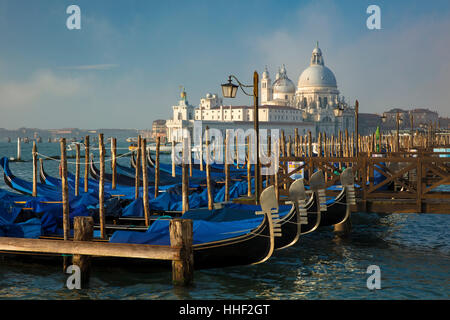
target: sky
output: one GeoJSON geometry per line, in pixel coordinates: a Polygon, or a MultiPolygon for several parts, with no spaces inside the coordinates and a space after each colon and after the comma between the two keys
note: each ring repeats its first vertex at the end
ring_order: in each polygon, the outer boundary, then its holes
{"type": "MultiPolygon", "coordinates": [[[[153,120],[170,118],[172,106],[178,103],[181,85],[186,89],[188,102],[196,107],[207,93],[221,94],[220,84],[225,82],[230,74],[237,76],[241,82],[251,83],[254,70],[262,73],[266,65],[273,79],[279,66],[285,63],[288,75],[296,84],[302,71],[308,67],[312,50],[318,40],[326,64],[335,74],[340,92],[351,105],[358,98],[361,113],[380,113],[391,108],[428,108],[444,116],[450,116],[450,0],[419,1],[337,0],[292,1],[288,0],[232,0],[224,1],[82,0],[0,0],[0,128],[15,129],[21,127],[44,128],[129,128],[142,129],[151,128],[153,120]],[[81,8],[81,30],[69,30],[65,23],[70,16],[65,10],[73,3],[81,8]],[[381,10],[381,30],[369,30],[365,22],[370,15],[366,12],[368,5],[378,5],[381,10]]],[[[224,99],[224,105],[250,105],[251,98],[239,93],[237,99],[224,99]]]]}

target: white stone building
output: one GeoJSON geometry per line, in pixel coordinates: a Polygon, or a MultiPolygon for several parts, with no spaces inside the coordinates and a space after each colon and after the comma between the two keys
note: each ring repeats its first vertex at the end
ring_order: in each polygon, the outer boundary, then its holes
{"type": "MultiPolygon", "coordinates": [[[[280,68],[273,83],[266,67],[261,78],[259,116],[259,128],[264,129],[283,129],[286,136],[293,135],[296,127],[300,135],[305,135],[310,130],[314,138],[317,132],[324,132],[328,135],[337,135],[339,130],[343,131],[347,128],[349,132],[354,131],[354,109],[350,108],[339,94],[336,79],[332,71],[325,66],[321,50],[317,45],[313,50],[309,67],[299,75],[297,86],[288,78],[285,65],[280,68]],[[334,116],[338,107],[342,109],[342,116],[334,116]]],[[[223,100],[216,94],[208,94],[200,100],[200,105],[196,107],[189,105],[184,89],[179,104],[173,107],[173,117],[166,122],[168,141],[181,141],[181,137],[177,133],[177,129],[187,129],[192,133],[195,120],[198,126],[201,120],[202,131],[206,127],[220,129],[223,133],[227,129],[236,129],[241,128],[245,130],[253,127],[253,106],[223,106],[223,100]]]]}

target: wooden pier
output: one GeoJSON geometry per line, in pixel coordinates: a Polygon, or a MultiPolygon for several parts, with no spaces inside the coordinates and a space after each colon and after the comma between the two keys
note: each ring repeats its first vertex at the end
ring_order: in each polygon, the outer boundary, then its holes
{"type": "MultiPolygon", "coordinates": [[[[372,136],[358,138],[359,144],[355,144],[352,135],[351,139],[346,132],[344,137],[340,133],[338,137],[327,138],[319,133],[317,141],[312,142],[310,137],[304,140],[296,138],[294,144],[281,140],[280,170],[277,176],[279,191],[280,195],[286,195],[287,186],[293,181],[292,174],[311,173],[320,168],[325,174],[327,187],[334,185],[338,180],[343,168],[352,167],[355,175],[355,183],[357,195],[357,205],[352,211],[367,212],[392,213],[450,213],[450,191],[443,191],[441,186],[450,185],[450,135],[422,135],[418,134],[399,137],[387,136],[376,138],[372,136]],[[377,184],[375,179],[377,175],[383,179],[377,184]],[[288,171],[289,165],[296,168],[288,171]],[[313,153],[313,148],[318,153],[313,153]],[[385,150],[383,153],[377,150],[385,150]]],[[[326,191],[331,195],[333,191],[326,191]]]]}

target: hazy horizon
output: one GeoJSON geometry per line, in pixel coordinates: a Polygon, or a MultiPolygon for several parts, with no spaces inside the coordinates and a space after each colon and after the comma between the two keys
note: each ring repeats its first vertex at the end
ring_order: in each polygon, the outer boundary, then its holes
{"type": "MultiPolygon", "coordinates": [[[[83,130],[97,128],[150,129],[153,120],[171,117],[171,106],[177,104],[181,86],[185,86],[188,102],[196,107],[207,92],[220,94],[220,84],[226,81],[229,74],[234,74],[243,82],[250,83],[254,69],[261,74],[266,64],[273,79],[279,66],[285,63],[289,77],[296,85],[300,73],[308,66],[312,50],[318,40],[323,53],[325,63],[335,74],[340,92],[351,105],[358,98],[361,113],[380,113],[395,107],[403,109],[426,108],[438,112],[441,117],[449,117],[450,49],[450,2],[437,0],[431,5],[424,1],[287,1],[258,0],[218,2],[202,0],[189,2],[173,1],[160,2],[146,1],[74,1],[43,0],[38,2],[21,0],[0,0],[0,33],[3,43],[0,55],[0,128],[11,130],[23,127],[34,128],[77,128],[83,130]],[[81,7],[81,30],[67,30],[67,7],[73,3],[81,7]],[[369,30],[366,25],[368,6],[373,4],[381,7],[381,30],[369,30]]],[[[224,105],[251,105],[251,99],[239,92],[237,99],[224,99],[224,105]]]]}

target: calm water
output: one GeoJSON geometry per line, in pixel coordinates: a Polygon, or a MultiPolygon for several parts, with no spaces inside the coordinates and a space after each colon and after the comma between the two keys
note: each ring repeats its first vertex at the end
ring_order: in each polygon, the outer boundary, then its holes
{"type": "MultiPolygon", "coordinates": [[[[268,262],[260,265],[207,270],[195,272],[195,285],[189,288],[176,288],[171,285],[171,273],[166,271],[139,272],[116,267],[94,267],[90,288],[83,290],[69,290],[64,286],[67,278],[59,266],[51,267],[34,264],[14,263],[0,263],[0,299],[231,299],[448,299],[450,292],[450,237],[449,228],[450,216],[443,214],[399,214],[385,215],[354,213],[352,217],[353,228],[351,236],[344,240],[336,238],[331,228],[325,228],[301,238],[295,246],[275,253],[268,262]],[[381,290],[369,290],[365,284],[369,275],[366,271],[369,265],[378,265],[381,270],[381,290]]],[[[19,177],[31,180],[31,162],[10,164],[12,171],[19,177]]],[[[59,155],[59,144],[38,143],[39,152],[50,156],[59,155]]],[[[0,142],[0,156],[15,157],[16,145],[0,142]]],[[[46,160],[45,165],[49,174],[57,174],[57,163],[46,160]]],[[[22,144],[22,158],[31,159],[31,144],[22,144]]],[[[128,159],[124,158],[119,161],[127,165],[128,159]]],[[[7,188],[1,178],[0,187],[7,188]]],[[[119,146],[126,146],[123,141],[119,146]]]]}

